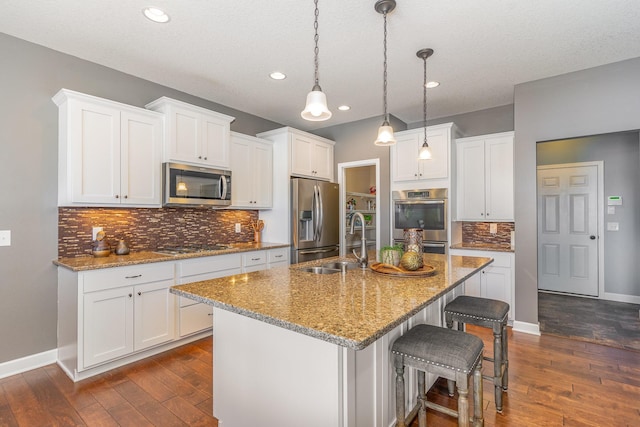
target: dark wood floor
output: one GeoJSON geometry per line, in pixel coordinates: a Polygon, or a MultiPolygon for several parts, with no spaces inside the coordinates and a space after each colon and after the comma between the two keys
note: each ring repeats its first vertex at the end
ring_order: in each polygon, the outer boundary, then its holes
{"type": "MultiPolygon", "coordinates": [[[[137,426],[218,426],[212,415],[212,339],[205,339],[74,384],[55,364],[0,380],[0,426],[137,426]]],[[[484,381],[485,426],[640,426],[640,353],[547,335],[540,337],[509,331],[510,387],[504,398],[504,415],[496,414],[492,387],[488,381],[484,381]]],[[[456,402],[447,397],[445,383],[439,382],[430,391],[429,398],[454,408],[456,402]]],[[[429,411],[429,426],[456,426],[456,420],[429,411]]],[[[481,337],[490,352],[492,336],[488,329],[470,326],[468,331],[481,337]]],[[[302,419],[299,426],[306,425],[302,419]]]]}
{"type": "Polygon", "coordinates": [[[557,335],[622,348],[640,351],[640,304],[634,304],[542,292],[539,292],[538,296],[540,329],[542,333],[557,335]]]}

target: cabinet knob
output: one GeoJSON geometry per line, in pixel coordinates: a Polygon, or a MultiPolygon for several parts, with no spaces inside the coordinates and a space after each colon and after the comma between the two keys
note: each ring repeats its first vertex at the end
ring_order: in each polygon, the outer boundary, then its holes
{"type": "Polygon", "coordinates": [[[132,293],[130,293],[127,295],[131,298],[133,296],[132,293]]]}
{"type": "Polygon", "coordinates": [[[138,296],[141,296],[142,293],[140,292],[142,291],[138,291],[137,295],[138,293],[138,296]]]}
{"type": "Polygon", "coordinates": [[[484,216],[484,213],[479,214],[482,216],[484,216]]]}
{"type": "Polygon", "coordinates": [[[413,175],[416,177],[419,175],[417,173],[413,175]]]}
{"type": "Polygon", "coordinates": [[[124,195],[124,199],[127,199],[128,197],[128,195],[124,195]]]}
{"type": "Polygon", "coordinates": [[[118,199],[119,197],[119,195],[115,195],[115,198],[118,199]]]}
{"type": "Polygon", "coordinates": [[[198,159],[202,159],[202,156],[198,156],[198,159]]]}
{"type": "Polygon", "coordinates": [[[204,157],[204,160],[207,160],[207,157],[204,157]]]}
{"type": "Polygon", "coordinates": [[[486,215],[487,216],[489,216],[491,214],[487,212],[486,215]]]}

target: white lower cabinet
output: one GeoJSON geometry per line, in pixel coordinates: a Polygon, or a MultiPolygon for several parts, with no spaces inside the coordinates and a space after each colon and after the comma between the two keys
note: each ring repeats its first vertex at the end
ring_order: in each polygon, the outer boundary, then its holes
{"type": "MultiPolygon", "coordinates": [[[[184,284],[238,274],[242,272],[242,254],[227,254],[225,255],[197,258],[177,262],[176,268],[177,284],[184,284]]],[[[213,322],[213,312],[211,306],[203,303],[199,303],[188,298],[180,297],[179,302],[178,314],[179,336],[182,337],[194,334],[212,328],[213,322]]]]}
{"type": "Polygon", "coordinates": [[[58,362],[71,378],[78,380],[110,368],[119,359],[135,355],[156,346],[175,340],[175,296],[168,291],[174,283],[174,262],[166,262],[77,272],[62,268],[58,268],[58,362]],[[92,369],[92,374],[81,374],[92,369]]]}
{"type": "Polygon", "coordinates": [[[515,255],[511,253],[488,251],[466,250],[455,249],[450,251],[450,255],[456,255],[486,257],[493,258],[494,262],[485,268],[479,273],[470,278],[465,281],[465,294],[467,295],[499,300],[506,302],[510,305],[509,320],[513,322],[514,316],[514,287],[515,255]]]}

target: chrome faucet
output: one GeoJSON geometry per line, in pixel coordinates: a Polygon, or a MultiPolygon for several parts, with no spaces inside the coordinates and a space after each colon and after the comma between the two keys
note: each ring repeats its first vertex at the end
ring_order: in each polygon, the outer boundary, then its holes
{"type": "Polygon", "coordinates": [[[353,249],[353,254],[356,258],[360,266],[364,269],[368,266],[368,257],[366,244],[365,229],[365,221],[363,216],[361,212],[355,212],[351,217],[350,234],[354,234],[354,229],[356,218],[359,218],[361,223],[361,244],[360,255],[359,257],[355,249],[353,249]]]}

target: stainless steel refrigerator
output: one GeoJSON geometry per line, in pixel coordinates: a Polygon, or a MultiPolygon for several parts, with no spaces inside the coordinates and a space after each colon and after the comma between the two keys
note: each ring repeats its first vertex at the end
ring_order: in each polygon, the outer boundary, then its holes
{"type": "Polygon", "coordinates": [[[291,234],[292,238],[291,247],[291,264],[339,255],[339,184],[310,179],[294,178],[291,181],[291,234]]]}

